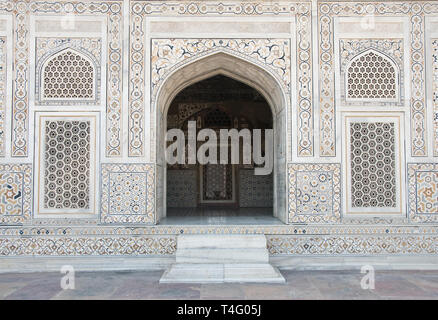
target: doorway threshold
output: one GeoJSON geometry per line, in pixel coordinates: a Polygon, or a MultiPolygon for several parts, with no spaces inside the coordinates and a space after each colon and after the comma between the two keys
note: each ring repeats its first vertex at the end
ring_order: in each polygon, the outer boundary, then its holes
{"type": "Polygon", "coordinates": [[[167,208],[167,217],[162,219],[159,224],[160,226],[173,225],[260,225],[281,226],[285,225],[279,219],[273,216],[273,208],[222,208],[167,208]]]}

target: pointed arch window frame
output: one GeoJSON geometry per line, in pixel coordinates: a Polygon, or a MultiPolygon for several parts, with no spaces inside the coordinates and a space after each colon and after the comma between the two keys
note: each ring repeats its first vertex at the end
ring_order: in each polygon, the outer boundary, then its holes
{"type": "Polygon", "coordinates": [[[353,56],[348,62],[344,70],[344,88],[345,100],[347,103],[352,102],[369,102],[396,103],[401,103],[401,92],[402,88],[401,83],[401,68],[396,61],[386,54],[374,48],[368,48],[353,56]],[[353,98],[349,97],[348,91],[348,82],[350,73],[349,70],[353,62],[365,55],[369,54],[371,52],[382,57],[392,65],[394,69],[396,76],[395,90],[396,98],[382,98],[384,97],[370,98],[366,97],[360,98],[353,98]]]}
{"type": "Polygon", "coordinates": [[[101,95],[101,65],[94,55],[83,49],[73,47],[69,44],[66,44],[55,49],[45,54],[39,61],[37,67],[37,75],[35,79],[35,99],[38,105],[68,105],[89,104],[96,105],[100,103],[101,95]],[[70,51],[89,61],[93,69],[93,98],[44,98],[43,94],[44,84],[44,70],[48,63],[53,59],[66,51],[70,51]]]}

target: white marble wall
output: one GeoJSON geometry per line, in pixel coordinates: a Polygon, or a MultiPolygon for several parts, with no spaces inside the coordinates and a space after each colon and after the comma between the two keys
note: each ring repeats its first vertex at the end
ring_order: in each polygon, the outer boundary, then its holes
{"type": "MultiPolygon", "coordinates": [[[[431,1],[380,2],[376,3],[321,1],[275,3],[262,1],[255,3],[233,1],[227,4],[211,1],[196,2],[140,1],[85,1],[75,4],[68,1],[34,1],[22,2],[7,0],[0,3],[0,236],[4,241],[23,235],[38,238],[38,243],[45,243],[43,236],[64,238],[66,248],[71,248],[73,242],[69,227],[91,228],[82,240],[82,252],[86,252],[86,237],[96,234],[112,237],[134,223],[147,228],[159,222],[166,212],[166,180],[162,150],[167,108],[174,96],[185,86],[217,73],[233,77],[252,86],[265,95],[273,110],[276,138],[273,186],[274,212],[285,224],[305,223],[338,239],[340,234],[355,234],[359,237],[368,232],[378,237],[385,237],[393,226],[401,225],[407,237],[421,225],[433,234],[436,221],[438,178],[438,127],[437,76],[438,3],[431,1]],[[42,116],[69,116],[75,114],[96,117],[96,130],[90,134],[93,140],[90,194],[94,208],[86,213],[62,211],[45,215],[37,200],[43,189],[44,168],[40,160],[45,149],[40,133],[42,116]],[[373,122],[383,116],[397,123],[397,134],[394,139],[397,150],[397,188],[396,210],[381,208],[354,212],[347,207],[352,193],[348,183],[351,160],[348,154],[349,133],[346,129],[346,120],[355,118],[373,122]],[[56,105],[37,103],[38,53],[37,40],[42,38],[92,38],[101,40],[99,98],[94,103],[80,103],[67,99],[56,105]],[[376,45],[372,47],[396,62],[399,74],[399,100],[395,102],[373,100],[362,102],[345,100],[343,61],[371,39],[374,44],[391,38],[390,46],[376,45]],[[109,202],[102,203],[102,194],[113,181],[109,169],[107,178],[103,179],[102,166],[116,167],[119,177],[132,177],[124,169],[136,164],[147,177],[147,202],[139,206],[146,211],[137,214],[135,208],[126,211],[130,218],[114,214],[107,226],[102,227],[102,208],[107,208],[109,202]],[[323,216],[311,217],[302,207],[295,191],[307,185],[290,182],[302,172],[320,170],[333,174],[333,182],[318,185],[331,188],[333,210],[323,216]],[[341,42],[347,40],[358,45],[347,52],[342,51],[341,42]],[[198,42],[196,49],[183,56],[178,53],[193,47],[198,42]],[[324,230],[333,223],[336,229],[324,230]],[[54,226],[67,226],[63,231],[54,226]]],[[[18,250],[24,254],[45,254],[40,249],[18,250]]],[[[390,245],[400,249],[405,242],[402,237],[390,245]]],[[[5,256],[15,251],[15,245],[6,245],[5,256]]],[[[416,238],[416,247],[422,241],[431,244],[436,240],[416,238]]],[[[287,233],[293,238],[294,230],[288,229],[287,233]]],[[[308,227],[307,234],[317,231],[308,227]]],[[[109,207],[107,212],[120,212],[109,207]]],[[[277,233],[277,228],[266,232],[277,233]]]]}

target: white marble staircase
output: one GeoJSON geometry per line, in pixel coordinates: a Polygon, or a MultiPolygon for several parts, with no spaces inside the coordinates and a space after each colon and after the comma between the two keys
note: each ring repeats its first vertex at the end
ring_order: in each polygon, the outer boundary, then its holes
{"type": "Polygon", "coordinates": [[[160,283],[221,283],[242,282],[285,283],[285,279],[276,268],[269,264],[269,256],[266,244],[266,237],[263,235],[178,235],[177,240],[176,262],[165,272],[160,280],[160,283]]]}

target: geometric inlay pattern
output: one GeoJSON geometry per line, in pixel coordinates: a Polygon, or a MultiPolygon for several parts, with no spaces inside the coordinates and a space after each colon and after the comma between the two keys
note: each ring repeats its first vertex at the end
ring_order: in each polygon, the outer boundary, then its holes
{"type": "Polygon", "coordinates": [[[53,14],[62,17],[66,15],[85,16],[95,15],[108,18],[106,24],[108,33],[107,44],[107,80],[108,93],[107,98],[107,143],[108,149],[106,153],[110,156],[119,156],[121,152],[120,130],[121,120],[122,88],[122,65],[123,9],[123,1],[95,1],[91,2],[43,1],[16,1],[2,0],[0,4],[0,13],[12,14],[14,19],[13,23],[14,29],[13,56],[14,73],[12,109],[12,132],[11,156],[16,157],[23,157],[28,155],[29,147],[29,94],[28,90],[29,84],[29,56],[30,48],[29,41],[31,33],[29,29],[31,16],[53,14]]]}
{"type": "Polygon", "coordinates": [[[167,193],[166,197],[167,203],[167,207],[196,207],[198,202],[197,170],[185,169],[187,170],[167,170],[167,184],[166,188],[167,193]]]}
{"type": "Polygon", "coordinates": [[[434,39],[432,42],[432,64],[433,62],[432,71],[432,91],[433,113],[433,118],[434,122],[433,127],[434,135],[433,142],[434,140],[433,149],[434,149],[433,154],[436,157],[438,157],[438,39],[434,39]]]}
{"type": "MultiPolygon", "coordinates": [[[[0,238],[0,256],[112,256],[155,255],[174,255],[176,250],[176,239],[174,235],[168,236],[144,235],[139,236],[133,235],[115,235],[111,237],[100,235],[91,235],[74,237],[68,236],[61,237],[53,236],[45,236],[0,238]]],[[[267,247],[270,255],[378,255],[417,254],[434,255],[438,254],[438,248],[436,244],[438,236],[432,234],[418,235],[400,234],[402,235],[267,235],[267,247]]]]}
{"type": "Polygon", "coordinates": [[[254,170],[241,168],[239,171],[239,203],[240,207],[273,207],[273,175],[255,175],[254,170]]]}
{"type": "Polygon", "coordinates": [[[227,113],[217,108],[210,110],[205,116],[204,119],[204,127],[210,128],[213,127],[221,127],[226,128],[230,126],[231,126],[231,119],[227,113]]]}
{"type": "Polygon", "coordinates": [[[341,195],[340,180],[340,164],[289,164],[289,223],[336,223],[340,222],[341,214],[340,199],[341,195]]]}
{"type": "MultiPolygon", "coordinates": [[[[9,2],[5,2],[6,11],[13,9],[16,3],[18,8],[14,11],[14,16],[13,67],[13,92],[11,125],[12,125],[11,157],[24,157],[28,155],[29,147],[29,94],[28,90],[29,82],[29,70],[30,66],[29,61],[29,16],[27,13],[27,3],[13,1],[9,2]],[[14,5],[10,6],[11,2],[14,5]]],[[[5,8],[0,8],[1,12],[5,8]]]]}
{"type": "Polygon", "coordinates": [[[44,197],[44,208],[49,209],[90,209],[90,155],[91,151],[90,140],[90,121],[77,121],[56,120],[45,122],[45,141],[44,166],[45,170],[44,197]]]}
{"type": "Polygon", "coordinates": [[[101,38],[36,38],[36,57],[37,61],[35,90],[37,103],[41,105],[54,104],[58,105],[87,104],[99,104],[101,74],[100,76],[101,42],[101,38]]]}
{"type": "Polygon", "coordinates": [[[134,223],[153,224],[155,221],[155,193],[154,189],[155,181],[154,166],[149,164],[102,164],[102,178],[101,219],[101,223],[134,223]]]}
{"type": "Polygon", "coordinates": [[[202,197],[201,201],[217,201],[217,202],[233,200],[234,196],[233,183],[234,178],[233,169],[232,165],[212,164],[207,164],[202,167],[202,183],[202,197]]]}
{"type": "Polygon", "coordinates": [[[411,156],[427,156],[426,110],[425,91],[425,45],[424,41],[425,23],[425,14],[438,14],[438,5],[433,2],[390,2],[386,3],[368,2],[347,2],[318,2],[319,63],[320,69],[320,110],[320,142],[321,156],[336,156],[335,113],[335,102],[334,67],[335,56],[333,40],[334,34],[335,17],[340,16],[356,17],[358,21],[366,15],[374,16],[403,17],[409,17],[410,24],[409,28],[410,60],[411,79],[410,77],[411,97],[410,101],[411,121],[411,156]]]}
{"type": "Polygon", "coordinates": [[[95,94],[95,89],[93,84],[95,75],[93,65],[89,60],[70,50],[64,50],[64,51],[50,59],[45,66],[42,75],[42,99],[93,99],[95,94]]]}
{"type": "Polygon", "coordinates": [[[370,51],[353,59],[347,70],[347,99],[382,99],[384,100],[397,98],[397,88],[398,82],[396,70],[393,64],[385,57],[372,51],[370,51]]]}
{"type": "Polygon", "coordinates": [[[433,234],[423,235],[347,235],[340,235],[285,235],[267,236],[267,245],[270,255],[331,255],[381,255],[385,256],[390,255],[413,255],[417,254],[434,255],[438,254],[438,247],[436,244],[438,241],[438,236],[433,234]]]}
{"type": "Polygon", "coordinates": [[[417,213],[438,214],[438,171],[433,172],[417,172],[417,213]]]}
{"type": "Polygon", "coordinates": [[[1,185],[0,194],[0,215],[22,215],[22,193],[21,189],[22,181],[22,173],[0,173],[0,187],[1,185]]]}
{"type": "Polygon", "coordinates": [[[6,87],[7,83],[6,78],[6,42],[5,37],[0,37],[0,157],[5,157],[5,148],[6,136],[5,138],[6,130],[6,87]]]}
{"type": "Polygon", "coordinates": [[[121,236],[119,235],[110,237],[99,235],[93,236],[85,236],[73,237],[65,236],[61,237],[9,238],[0,238],[0,256],[30,256],[34,255],[41,256],[108,256],[159,255],[170,255],[175,254],[176,248],[176,241],[175,236],[157,236],[151,235],[141,236],[131,235],[121,236]]]}
{"type": "MultiPolygon", "coordinates": [[[[220,2],[183,2],[176,5],[166,2],[154,2],[132,1],[131,5],[130,50],[130,70],[133,77],[130,82],[129,94],[129,156],[140,156],[144,154],[143,142],[145,104],[144,100],[147,96],[144,91],[146,79],[144,75],[150,73],[145,64],[146,37],[145,22],[147,17],[171,16],[176,17],[249,17],[253,16],[262,17],[288,17],[295,20],[296,42],[297,46],[294,59],[296,63],[297,84],[295,89],[297,94],[297,136],[297,147],[299,156],[313,156],[313,130],[312,59],[312,30],[311,7],[309,3],[303,2],[287,2],[281,4],[249,3],[241,3],[237,2],[224,4],[220,2]]],[[[281,39],[242,39],[249,44],[231,45],[235,55],[241,55],[241,51],[252,47],[255,42],[257,47],[253,50],[249,50],[244,59],[253,58],[260,54],[262,64],[271,64],[273,55],[269,56],[283,50],[282,46],[272,46],[267,42],[276,42],[281,39]]],[[[174,49],[178,52],[185,52],[183,56],[192,56],[191,49],[195,48],[197,57],[201,57],[205,40],[216,45],[221,39],[193,39],[194,41],[202,40],[201,47],[189,45],[181,49],[171,44],[162,52],[166,54],[174,49]]],[[[282,59],[291,60],[291,54],[285,54],[285,56],[279,55],[277,61],[269,67],[276,73],[279,66],[283,70],[282,59]]],[[[166,72],[160,65],[159,69],[152,67],[152,77],[153,87],[157,77],[154,71],[166,72]]],[[[162,64],[152,48],[151,59],[153,63],[162,64]]],[[[155,128],[154,117],[151,117],[151,137],[155,137],[155,128]]],[[[291,119],[291,111],[288,106],[291,99],[287,98],[287,118],[291,119]]],[[[290,77],[290,71],[287,67],[281,77],[290,77]]],[[[151,159],[155,160],[155,147],[151,145],[151,159]]],[[[287,140],[288,150],[288,157],[290,157],[291,137],[287,140]]],[[[224,45],[228,47],[229,39],[222,39],[224,45]]],[[[154,99],[154,93],[152,93],[151,103],[153,109],[154,99]]],[[[181,39],[167,39],[178,43],[181,39]]],[[[290,53],[289,45],[284,46],[290,53]]],[[[286,85],[290,89],[290,81],[286,85]]],[[[241,39],[231,39],[235,41],[241,39]]]]}
{"type": "Polygon", "coordinates": [[[32,174],[32,165],[28,164],[0,164],[0,224],[13,224],[29,222],[31,218],[32,199],[32,188],[31,184],[32,174]]]}
{"type": "Polygon", "coordinates": [[[409,201],[409,219],[413,222],[438,222],[438,164],[423,163],[421,164],[408,164],[408,179],[409,201]]]}
{"type": "MultiPolygon", "coordinates": [[[[175,235],[114,235],[110,237],[106,235],[66,236],[61,237],[57,236],[7,237],[0,237],[0,256],[123,256],[146,255],[174,255],[177,247],[175,235]]],[[[409,255],[422,254],[435,256],[438,252],[438,236],[431,234],[422,235],[417,234],[367,235],[313,235],[302,234],[298,235],[267,235],[267,247],[270,255],[296,255],[300,256],[331,255],[350,255],[354,256],[363,255],[409,255]]]]}
{"type": "Polygon", "coordinates": [[[331,197],[332,191],[332,182],[333,178],[332,172],[317,172],[312,171],[308,172],[297,172],[297,212],[304,214],[319,214],[323,215],[330,211],[332,206],[332,201],[331,197]]]}
{"type": "MultiPolygon", "coordinates": [[[[151,51],[151,100],[152,104],[156,103],[156,97],[159,87],[171,73],[181,67],[204,56],[210,55],[216,52],[223,52],[250,62],[264,69],[269,71],[271,75],[275,77],[285,94],[290,94],[290,89],[291,77],[290,70],[291,68],[290,39],[197,39],[189,38],[187,39],[153,39],[151,51]]],[[[134,148],[133,146],[143,147],[143,142],[140,140],[144,137],[137,135],[142,132],[135,128],[139,120],[139,113],[131,109],[130,122],[130,156],[140,156],[144,152],[139,148],[134,148]]],[[[151,137],[154,136],[155,118],[151,116],[151,137]]],[[[151,157],[155,153],[153,140],[151,146],[151,157]]],[[[307,141],[305,144],[310,148],[311,142],[307,141]]],[[[309,118],[303,115],[302,120],[309,118]]],[[[308,135],[305,136],[310,139],[308,135]]]]}
{"type": "Polygon", "coordinates": [[[351,167],[351,183],[352,207],[396,207],[395,140],[395,134],[394,123],[384,122],[351,122],[350,127],[351,147],[350,151],[351,167]]]}
{"type": "Polygon", "coordinates": [[[402,106],[404,105],[404,93],[402,89],[403,79],[403,67],[404,51],[402,39],[340,39],[340,68],[341,96],[342,102],[347,105],[359,105],[361,106],[373,104],[386,105],[388,104],[402,106]]]}
{"type": "Polygon", "coordinates": [[[122,173],[118,172],[116,173],[110,173],[110,201],[109,206],[111,209],[111,215],[141,214],[146,211],[147,201],[147,172],[131,173],[122,173]]]}
{"type": "Polygon", "coordinates": [[[152,66],[152,94],[155,98],[158,84],[163,81],[172,70],[174,70],[185,61],[220,50],[221,51],[229,52],[241,57],[246,57],[255,63],[264,65],[270,68],[281,84],[285,87],[288,93],[290,89],[290,39],[153,39],[152,54],[154,58],[152,66]]]}

